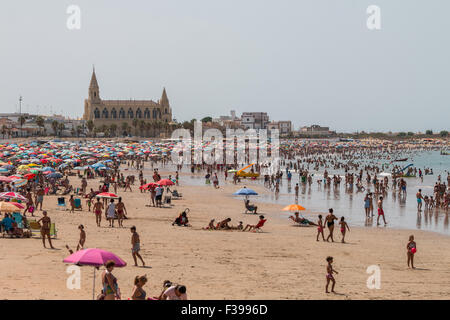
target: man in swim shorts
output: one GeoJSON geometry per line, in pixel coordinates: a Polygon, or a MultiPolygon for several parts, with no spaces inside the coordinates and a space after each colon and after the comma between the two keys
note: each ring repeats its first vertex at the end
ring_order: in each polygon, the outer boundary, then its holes
{"type": "Polygon", "coordinates": [[[131,241],[132,247],[131,252],[132,250],[132,254],[135,264],[135,266],[138,266],[137,262],[137,258],[139,258],[142,262],[143,266],[145,266],[145,263],[143,259],[139,253],[140,249],[140,239],[139,235],[136,231],[136,227],[134,226],[133,225],[130,229],[132,234],[131,241]]]}
{"type": "Polygon", "coordinates": [[[94,205],[93,211],[94,211],[96,218],[96,222],[98,227],[100,227],[101,219],[101,215],[104,208],[103,204],[104,203],[100,202],[100,198],[97,198],[97,202],[94,205]]]}

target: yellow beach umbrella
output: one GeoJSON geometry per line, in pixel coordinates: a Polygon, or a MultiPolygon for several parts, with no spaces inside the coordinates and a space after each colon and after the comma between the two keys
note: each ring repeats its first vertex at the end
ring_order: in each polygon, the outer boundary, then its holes
{"type": "Polygon", "coordinates": [[[16,206],[8,202],[2,202],[4,201],[0,202],[0,212],[7,212],[9,213],[14,212],[20,212],[20,209],[16,206]]]}
{"type": "Polygon", "coordinates": [[[289,205],[282,209],[284,211],[297,211],[306,210],[305,208],[297,204],[293,204],[289,205]]]}

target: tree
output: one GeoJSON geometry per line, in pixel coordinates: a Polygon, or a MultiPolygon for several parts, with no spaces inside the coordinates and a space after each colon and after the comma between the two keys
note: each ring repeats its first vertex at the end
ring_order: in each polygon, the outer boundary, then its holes
{"type": "Polygon", "coordinates": [[[89,131],[89,133],[92,133],[95,127],[93,121],[91,120],[90,119],[87,123],[87,127],[89,131]]]}
{"type": "Polygon", "coordinates": [[[428,135],[433,135],[433,131],[431,130],[426,130],[425,134],[428,135]]]}
{"type": "Polygon", "coordinates": [[[408,132],[407,135],[410,136],[414,136],[414,133],[412,132],[408,132]]]}
{"type": "Polygon", "coordinates": [[[43,117],[39,116],[38,116],[35,121],[37,126],[41,129],[42,128],[44,127],[44,121],[43,117]]]}
{"type": "Polygon", "coordinates": [[[83,127],[80,125],[79,124],[76,128],[76,133],[78,138],[83,131],[83,127]]]}
{"type": "Polygon", "coordinates": [[[132,126],[134,127],[134,131],[136,137],[137,135],[137,129],[139,122],[137,118],[134,118],[132,121],[132,126]]]}
{"type": "Polygon", "coordinates": [[[211,122],[212,122],[212,117],[208,116],[206,117],[205,117],[202,119],[201,120],[202,123],[211,122]]]}
{"type": "Polygon", "coordinates": [[[406,135],[406,133],[404,132],[400,132],[396,135],[400,137],[405,137],[406,135]]]}
{"type": "Polygon", "coordinates": [[[122,130],[124,135],[127,135],[128,133],[128,124],[127,122],[123,122],[121,126],[122,130]]]}
{"type": "Polygon", "coordinates": [[[448,131],[444,130],[442,131],[440,131],[440,136],[443,137],[447,137],[449,135],[448,131]]]}
{"type": "Polygon", "coordinates": [[[51,124],[52,128],[54,132],[55,137],[56,136],[58,132],[58,125],[59,125],[58,121],[54,120],[53,120],[51,124]]]}
{"type": "Polygon", "coordinates": [[[114,123],[110,125],[110,132],[112,136],[116,136],[117,130],[117,125],[114,123]]]}
{"type": "Polygon", "coordinates": [[[64,129],[65,131],[65,126],[63,122],[62,122],[58,124],[59,136],[61,136],[63,131],[64,129]]]}
{"type": "Polygon", "coordinates": [[[146,124],[144,120],[140,120],[139,123],[140,135],[141,137],[144,136],[144,132],[146,125],[146,124]]]}

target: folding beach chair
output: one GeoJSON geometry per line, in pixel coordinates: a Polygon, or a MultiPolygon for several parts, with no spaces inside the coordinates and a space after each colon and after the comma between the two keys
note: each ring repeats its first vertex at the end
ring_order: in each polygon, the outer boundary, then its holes
{"type": "Polygon", "coordinates": [[[74,201],[75,209],[78,210],[82,210],[82,208],[81,199],[79,198],[75,198],[74,201]]]}
{"type": "Polygon", "coordinates": [[[53,238],[57,238],[57,231],[55,223],[51,223],[50,228],[50,237],[53,238]]]}
{"type": "Polygon", "coordinates": [[[17,227],[21,229],[25,228],[24,227],[23,222],[23,218],[21,214],[16,212],[12,214],[12,215],[14,219],[17,224],[17,227]]]}
{"type": "Polygon", "coordinates": [[[58,209],[61,210],[66,210],[66,206],[65,199],[64,197],[58,197],[57,202],[58,200],[58,209]]]}
{"type": "Polygon", "coordinates": [[[35,221],[29,221],[29,227],[33,238],[34,237],[41,237],[41,231],[40,224],[35,221]]]}

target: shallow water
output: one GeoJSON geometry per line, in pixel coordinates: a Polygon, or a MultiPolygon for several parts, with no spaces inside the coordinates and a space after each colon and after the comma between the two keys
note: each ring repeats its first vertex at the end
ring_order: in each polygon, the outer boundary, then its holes
{"type": "MultiPolygon", "coordinates": [[[[443,156],[436,151],[409,153],[409,159],[405,164],[413,163],[416,168],[433,168],[434,175],[424,176],[423,182],[418,178],[405,178],[407,185],[407,195],[402,197],[397,193],[389,189],[384,201],[384,210],[387,223],[387,227],[426,230],[450,235],[448,212],[441,209],[433,209],[429,211],[418,212],[415,194],[421,187],[423,196],[432,194],[434,185],[437,180],[437,176],[441,174],[442,181],[446,182],[447,174],[450,167],[450,156],[443,156]]],[[[344,180],[336,190],[332,185],[329,189],[318,185],[316,181],[323,176],[323,169],[315,173],[312,186],[302,185],[299,181],[298,174],[293,173],[290,184],[284,174],[278,195],[270,191],[269,195],[256,196],[254,199],[260,202],[274,203],[282,206],[298,202],[295,198],[295,184],[299,183],[300,188],[299,192],[298,203],[313,212],[322,212],[325,216],[329,208],[333,208],[337,217],[345,216],[346,220],[350,226],[369,227],[377,227],[377,213],[376,202],[374,198],[374,217],[366,222],[363,200],[366,192],[356,192],[356,187],[352,190],[345,190],[344,180]]],[[[203,175],[187,176],[180,176],[180,184],[185,185],[205,185],[203,175]]],[[[263,179],[246,182],[250,188],[253,183],[263,185],[263,179]]],[[[343,175],[343,171],[327,169],[330,175],[337,174],[343,175]]],[[[317,214],[304,214],[305,217],[316,220],[317,214]]],[[[291,213],[280,211],[280,215],[287,218],[291,213]]],[[[223,184],[223,175],[219,175],[219,181],[223,184]]],[[[182,172],[189,172],[188,168],[183,168],[182,172]]],[[[245,185],[241,182],[236,189],[245,185]]],[[[385,226],[380,218],[381,227],[385,226]]],[[[387,163],[381,160],[378,164],[387,163]]],[[[147,166],[146,170],[152,170],[147,166]]],[[[392,183],[390,178],[389,187],[392,183]]]]}

